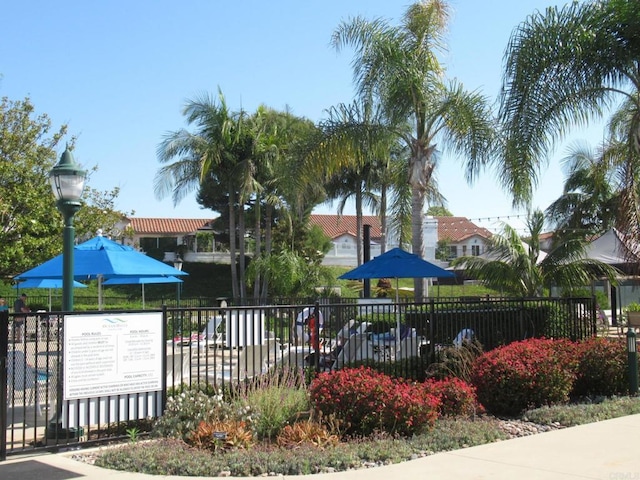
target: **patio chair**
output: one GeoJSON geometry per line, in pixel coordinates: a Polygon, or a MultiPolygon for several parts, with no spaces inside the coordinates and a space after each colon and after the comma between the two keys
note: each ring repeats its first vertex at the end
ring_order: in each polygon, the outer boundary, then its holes
{"type": "Polygon", "coordinates": [[[168,347],[174,346],[177,347],[192,347],[192,354],[196,355],[200,351],[205,349],[208,347],[220,346],[224,345],[224,339],[222,334],[219,330],[220,325],[224,322],[224,318],[220,316],[215,316],[210,318],[204,329],[200,332],[196,332],[192,333],[188,336],[178,335],[173,338],[173,340],[168,340],[167,343],[168,347]]]}
{"type": "Polygon", "coordinates": [[[270,364],[272,364],[276,361],[280,346],[276,339],[272,338],[265,340],[264,344],[246,345],[240,350],[234,362],[225,362],[215,366],[207,371],[207,379],[215,383],[220,381],[229,382],[240,381],[250,379],[267,372],[270,364]]]}
{"type": "Polygon", "coordinates": [[[192,341],[192,346],[196,347],[200,350],[205,350],[208,348],[220,347],[224,345],[224,335],[218,330],[224,321],[224,317],[220,316],[212,316],[209,320],[203,331],[198,336],[196,341],[192,341]]]}
{"type": "Polygon", "coordinates": [[[464,328],[459,331],[453,341],[453,346],[460,347],[464,345],[462,344],[468,343],[473,341],[475,337],[475,333],[473,329],[469,328],[464,328]]]}
{"type": "Polygon", "coordinates": [[[359,361],[368,360],[379,361],[380,357],[369,337],[369,334],[363,333],[358,333],[350,336],[342,348],[337,355],[335,361],[331,364],[330,369],[333,370],[339,369],[359,361]]]}

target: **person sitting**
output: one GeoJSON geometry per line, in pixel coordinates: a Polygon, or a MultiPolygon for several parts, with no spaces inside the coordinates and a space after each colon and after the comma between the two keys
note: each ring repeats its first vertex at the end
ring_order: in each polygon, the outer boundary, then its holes
{"type": "Polygon", "coordinates": [[[27,318],[25,314],[31,311],[27,305],[27,296],[24,292],[20,297],[18,297],[14,303],[14,310],[16,314],[13,321],[13,339],[14,343],[23,340],[23,332],[24,328],[27,318]]]}

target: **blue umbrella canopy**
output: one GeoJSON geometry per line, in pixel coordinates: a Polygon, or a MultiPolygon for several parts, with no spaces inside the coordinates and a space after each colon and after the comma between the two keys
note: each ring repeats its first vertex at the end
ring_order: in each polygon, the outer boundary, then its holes
{"type": "MultiPolygon", "coordinates": [[[[394,248],[384,253],[348,272],[340,276],[341,279],[354,279],[352,280],[379,278],[396,278],[396,303],[399,303],[399,295],[398,278],[428,278],[451,277],[455,276],[455,274],[429,262],[422,259],[418,256],[405,251],[399,248],[394,248]]],[[[400,320],[400,309],[396,307],[396,331],[399,332],[401,327],[400,320]]],[[[396,336],[396,342],[399,342],[399,336],[396,336]]]]}
{"type": "MultiPolygon", "coordinates": [[[[46,289],[62,288],[62,284],[63,282],[61,278],[56,279],[46,278],[32,278],[19,282],[12,287],[16,289],[37,288],[48,288],[46,289]]],[[[87,286],[79,282],[74,281],[74,288],[87,288],[87,286]]]]}
{"type": "MultiPolygon", "coordinates": [[[[102,278],[107,279],[118,277],[164,277],[188,275],[188,274],[137,251],[132,247],[120,244],[101,236],[98,236],[74,247],[74,278],[80,280],[102,278]]],[[[62,278],[63,264],[63,256],[60,255],[44,263],[15,277],[16,280],[41,278],[54,279],[62,278]]]]}
{"type": "Polygon", "coordinates": [[[399,248],[394,248],[382,254],[354,269],[340,276],[341,279],[346,279],[399,278],[430,278],[453,277],[455,274],[429,262],[422,259],[416,255],[405,251],[399,248]]]}
{"type": "Polygon", "coordinates": [[[182,283],[184,281],[173,276],[167,277],[115,277],[107,280],[102,283],[106,286],[113,285],[139,284],[143,285],[148,284],[182,283]]]}

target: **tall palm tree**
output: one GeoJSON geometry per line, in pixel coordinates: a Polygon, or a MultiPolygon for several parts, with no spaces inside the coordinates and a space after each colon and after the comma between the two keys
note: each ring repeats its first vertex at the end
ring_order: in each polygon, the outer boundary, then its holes
{"type": "MultiPolygon", "coordinates": [[[[234,297],[241,297],[243,283],[236,264],[236,221],[238,209],[243,205],[239,204],[241,185],[238,179],[246,181],[246,177],[238,176],[238,165],[246,156],[246,138],[243,134],[245,116],[243,112],[233,113],[228,109],[223,93],[219,91],[217,100],[205,94],[188,101],[183,111],[189,125],[193,125],[197,128],[193,133],[185,129],[167,133],[158,147],[157,154],[159,162],[166,164],[156,174],[154,181],[154,191],[157,198],[162,198],[171,193],[174,204],[179,203],[188,193],[201,189],[203,182],[211,181],[212,176],[226,188],[228,196],[232,291],[234,297]]],[[[242,235],[239,240],[245,241],[242,235]]]]}
{"type": "MultiPolygon", "coordinates": [[[[423,214],[426,193],[435,167],[433,156],[438,143],[465,157],[466,177],[470,182],[487,159],[492,143],[494,129],[488,102],[477,92],[467,92],[458,83],[447,84],[443,78],[444,70],[435,55],[444,48],[444,35],[449,16],[448,5],[442,0],[424,0],[409,6],[399,26],[393,26],[380,19],[369,21],[359,17],[341,23],[333,33],[332,44],[338,50],[352,45],[356,50],[353,63],[354,77],[360,97],[366,103],[376,98],[381,104],[390,125],[400,126],[397,132],[411,151],[407,172],[412,191],[412,252],[424,257],[423,214]],[[404,128],[408,120],[411,126],[410,131],[404,128]]],[[[415,295],[418,300],[424,296],[425,284],[421,279],[415,279],[415,295]]]]}
{"type": "Polygon", "coordinates": [[[563,162],[567,175],[562,195],[551,204],[546,210],[547,217],[551,219],[556,233],[562,236],[565,232],[570,235],[581,234],[586,238],[603,233],[612,227],[617,209],[618,198],[614,190],[614,176],[607,160],[609,153],[606,149],[595,152],[588,145],[580,144],[575,144],[570,150],[563,162]]]}
{"type": "Polygon", "coordinates": [[[530,199],[541,167],[547,154],[572,126],[587,125],[590,120],[600,117],[617,100],[624,100],[627,114],[624,122],[619,124],[625,147],[625,166],[622,181],[619,227],[637,236],[640,232],[640,212],[638,208],[638,163],[640,159],[640,45],[640,11],[637,0],[591,0],[583,2],[571,2],[561,8],[553,7],[530,15],[513,33],[506,51],[506,70],[503,83],[500,113],[506,136],[502,158],[502,171],[500,177],[507,188],[512,192],[515,204],[526,204],[530,199]]]}
{"type": "Polygon", "coordinates": [[[527,218],[527,242],[523,241],[515,229],[508,225],[503,228],[503,233],[491,237],[486,253],[482,256],[471,256],[459,257],[451,263],[455,266],[463,266],[467,275],[484,281],[488,287],[519,297],[530,297],[541,296],[545,288],[556,286],[566,289],[578,289],[590,285],[592,280],[604,276],[614,283],[616,273],[615,269],[601,262],[584,258],[584,252],[586,244],[583,236],[565,237],[544,255],[540,248],[540,239],[544,226],[544,214],[540,211],[535,211],[527,218]]]}
{"type": "Polygon", "coordinates": [[[328,109],[328,118],[320,123],[320,134],[316,141],[316,145],[310,155],[310,159],[315,160],[317,167],[323,169],[319,173],[325,177],[325,187],[329,200],[339,199],[338,215],[342,215],[347,201],[351,198],[355,200],[356,214],[356,223],[357,265],[361,264],[363,259],[362,246],[362,234],[364,207],[370,207],[381,215],[382,232],[386,232],[386,207],[381,209],[381,203],[386,202],[387,191],[389,187],[389,179],[384,175],[389,166],[392,149],[397,141],[395,135],[383,124],[380,111],[367,104],[355,102],[349,105],[341,104],[328,109]],[[328,174],[325,168],[327,161],[331,164],[340,164],[340,168],[329,169],[328,174]]]}

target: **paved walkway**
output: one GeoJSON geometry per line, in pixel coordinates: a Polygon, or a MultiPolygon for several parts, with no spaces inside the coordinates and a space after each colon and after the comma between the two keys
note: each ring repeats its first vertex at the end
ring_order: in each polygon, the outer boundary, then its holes
{"type": "MultiPolygon", "coordinates": [[[[632,415],[611,420],[453,451],[389,466],[327,474],[285,477],[291,479],[322,480],[386,480],[390,478],[426,478],[430,480],[459,479],[525,480],[538,479],[551,480],[570,479],[633,480],[640,479],[640,415],[632,415]]],[[[90,479],[137,480],[160,478],[169,480],[190,479],[194,477],[160,477],[107,470],[72,460],[69,453],[60,453],[16,458],[11,456],[6,462],[0,463],[0,479],[41,480],[64,480],[78,478],[90,479]]]]}

